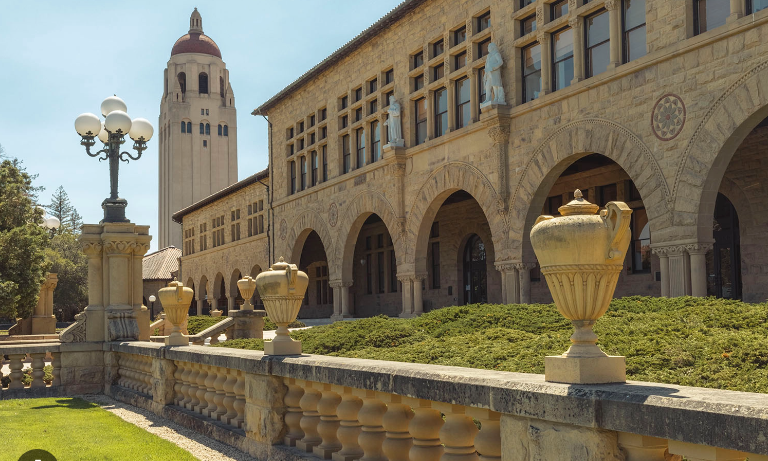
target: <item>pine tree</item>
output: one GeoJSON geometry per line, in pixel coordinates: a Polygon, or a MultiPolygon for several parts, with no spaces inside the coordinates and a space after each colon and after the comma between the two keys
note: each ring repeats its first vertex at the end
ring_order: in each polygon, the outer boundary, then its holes
{"type": "Polygon", "coordinates": [[[62,186],[59,186],[57,190],[53,193],[50,205],[44,205],[44,208],[48,211],[50,215],[59,219],[61,226],[56,233],[71,232],[75,228],[72,222],[72,218],[73,212],[77,213],[70,201],[68,195],[62,186]]]}

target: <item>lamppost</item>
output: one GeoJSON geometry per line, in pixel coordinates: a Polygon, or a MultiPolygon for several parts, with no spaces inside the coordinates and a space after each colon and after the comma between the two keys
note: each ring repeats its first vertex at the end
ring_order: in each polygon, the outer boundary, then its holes
{"type": "Polygon", "coordinates": [[[82,138],[81,145],[85,146],[87,154],[92,157],[99,157],[99,161],[109,160],[110,178],[110,196],[101,203],[105,214],[102,223],[130,222],[125,216],[126,200],[118,197],[118,179],[119,161],[139,160],[153,134],[153,128],[150,122],[143,118],[131,119],[126,112],[127,107],[120,97],[113,96],[105,99],[101,105],[101,112],[106,120],[102,123],[98,116],[88,113],[81,114],[75,121],[75,128],[82,138]],[[124,137],[127,133],[134,142],[133,149],[137,151],[135,158],[129,151],[120,152],[120,146],[125,142],[124,137]],[[91,154],[90,148],[95,145],[95,136],[103,143],[103,149],[91,154]]]}
{"type": "Polygon", "coordinates": [[[154,308],[154,304],[156,300],[156,297],[153,295],[149,295],[151,296],[147,299],[150,301],[151,305],[151,316],[154,321],[155,319],[154,308]]]}
{"type": "Polygon", "coordinates": [[[42,210],[43,214],[43,222],[39,225],[46,228],[49,232],[49,237],[52,237],[54,232],[60,227],[61,223],[59,219],[54,216],[47,216],[46,212],[43,208],[38,206],[37,208],[42,210]]]}

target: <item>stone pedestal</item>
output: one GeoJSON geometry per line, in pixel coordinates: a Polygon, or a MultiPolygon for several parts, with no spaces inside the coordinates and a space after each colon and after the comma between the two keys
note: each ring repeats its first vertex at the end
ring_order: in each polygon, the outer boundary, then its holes
{"type": "Polygon", "coordinates": [[[572,384],[601,384],[626,382],[626,371],[625,356],[582,357],[548,356],[545,359],[545,381],[572,384]]]}
{"type": "Polygon", "coordinates": [[[41,286],[38,302],[31,317],[26,319],[19,319],[17,323],[10,328],[9,335],[38,335],[55,334],[56,323],[56,319],[53,313],[53,293],[58,281],[57,275],[53,273],[47,273],[46,277],[41,286]]]}
{"type": "Polygon", "coordinates": [[[247,339],[254,338],[263,339],[264,318],[267,312],[263,310],[234,310],[230,312],[229,316],[233,318],[235,322],[232,331],[232,339],[247,339]]]}

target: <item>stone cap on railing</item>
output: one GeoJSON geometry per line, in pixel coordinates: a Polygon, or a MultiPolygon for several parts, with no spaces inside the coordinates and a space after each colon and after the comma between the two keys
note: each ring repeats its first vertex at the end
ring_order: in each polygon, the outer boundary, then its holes
{"type": "Polygon", "coordinates": [[[266,356],[259,351],[193,346],[167,348],[157,344],[131,342],[127,343],[109,343],[113,351],[145,355],[172,360],[200,363],[242,370],[250,373],[287,377],[375,391],[433,401],[482,408],[509,415],[638,434],[753,453],[768,454],[768,438],[760,438],[755,435],[768,433],[768,395],[642,382],[610,385],[569,385],[545,382],[543,375],[494,371],[467,368],[311,355],[295,357],[266,356]]]}
{"type": "MultiPolygon", "coordinates": [[[[190,344],[200,344],[204,343],[205,339],[214,336],[218,336],[225,331],[233,327],[234,327],[235,320],[231,317],[229,317],[194,335],[190,335],[188,336],[190,344]]],[[[162,343],[167,336],[151,336],[150,341],[157,343],[162,343]]]]}
{"type": "Polygon", "coordinates": [[[75,352],[96,351],[105,350],[105,343],[97,342],[69,343],[51,342],[39,343],[28,343],[12,344],[0,343],[0,356],[4,355],[42,353],[50,352],[54,353],[59,352],[75,352]]]}

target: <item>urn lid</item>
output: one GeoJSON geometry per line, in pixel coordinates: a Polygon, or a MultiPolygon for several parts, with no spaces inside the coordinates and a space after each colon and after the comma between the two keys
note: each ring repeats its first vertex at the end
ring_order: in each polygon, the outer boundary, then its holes
{"type": "Polygon", "coordinates": [[[271,270],[280,271],[285,271],[290,265],[289,263],[285,262],[283,257],[281,256],[280,255],[278,262],[276,262],[271,266],[271,270]]]}
{"type": "Polygon", "coordinates": [[[585,200],[581,191],[578,188],[574,193],[574,200],[565,205],[558,208],[559,213],[564,216],[577,215],[594,215],[600,208],[600,207],[585,200]]]}

